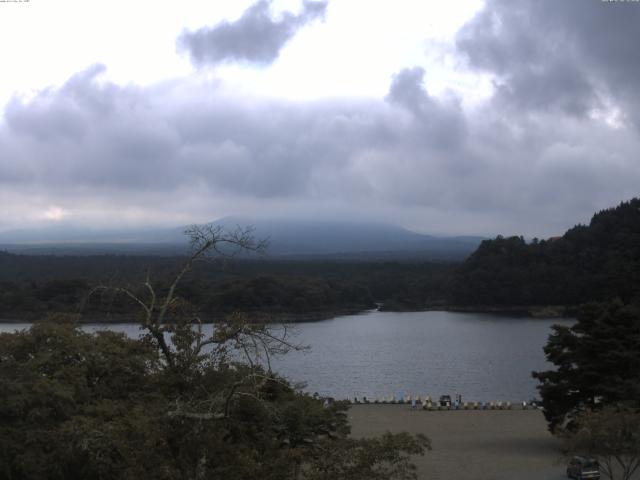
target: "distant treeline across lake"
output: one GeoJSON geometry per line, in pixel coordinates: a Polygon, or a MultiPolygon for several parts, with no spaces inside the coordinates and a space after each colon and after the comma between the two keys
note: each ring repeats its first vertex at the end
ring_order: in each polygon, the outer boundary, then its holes
{"type": "MultiPolygon", "coordinates": [[[[366,311],[382,303],[382,309],[394,312],[430,309],[441,309],[454,311],[539,312],[573,315],[582,303],[618,298],[625,303],[640,303],[640,199],[635,198],[616,207],[596,213],[588,225],[577,225],[560,236],[540,240],[498,236],[493,240],[482,241],[477,250],[461,263],[407,259],[403,261],[318,259],[294,260],[238,259],[232,262],[201,262],[180,282],[176,294],[197,310],[198,315],[206,321],[237,311],[247,312],[256,317],[303,321],[329,318],[346,313],[366,311]]],[[[103,255],[76,256],[18,255],[0,251],[0,319],[36,320],[58,313],[82,313],[84,321],[116,322],[134,318],[140,306],[128,296],[88,295],[96,285],[123,287],[143,296],[148,293],[142,284],[148,274],[158,295],[165,295],[186,257],[103,255]]]]}

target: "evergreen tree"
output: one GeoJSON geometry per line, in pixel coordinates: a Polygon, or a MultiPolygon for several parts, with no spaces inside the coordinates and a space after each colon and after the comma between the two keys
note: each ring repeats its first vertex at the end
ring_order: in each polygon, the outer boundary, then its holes
{"type": "Polygon", "coordinates": [[[583,411],[605,405],[627,405],[631,407],[640,407],[640,310],[637,305],[623,304],[619,299],[607,303],[586,305],[580,309],[576,324],[572,326],[555,326],[544,349],[548,360],[556,366],[555,370],[532,373],[540,381],[539,390],[543,400],[544,413],[552,432],[566,426],[570,428],[574,417],[583,411]]]}

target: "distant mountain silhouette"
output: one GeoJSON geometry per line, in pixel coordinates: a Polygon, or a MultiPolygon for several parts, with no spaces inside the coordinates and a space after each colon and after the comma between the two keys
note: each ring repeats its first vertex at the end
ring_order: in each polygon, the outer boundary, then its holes
{"type": "Polygon", "coordinates": [[[216,222],[228,229],[244,225],[253,225],[256,238],[269,238],[269,253],[273,255],[302,256],[311,255],[370,254],[379,254],[406,253],[423,254],[428,252],[437,256],[465,257],[473,251],[484,238],[478,237],[438,237],[420,234],[392,224],[365,222],[290,220],[256,220],[233,217],[228,217],[216,222]]]}
{"type": "MultiPolygon", "coordinates": [[[[268,257],[331,257],[386,258],[419,257],[443,259],[463,259],[473,251],[483,239],[482,237],[439,237],[424,235],[390,224],[366,222],[292,220],[261,220],[239,217],[227,217],[213,223],[228,230],[249,226],[253,227],[255,237],[269,240],[268,257]]],[[[188,240],[184,233],[185,227],[161,229],[142,229],[96,230],[65,226],[56,226],[37,229],[28,229],[0,232],[0,247],[13,252],[37,254],[94,254],[99,253],[174,254],[184,252],[188,240]]]]}

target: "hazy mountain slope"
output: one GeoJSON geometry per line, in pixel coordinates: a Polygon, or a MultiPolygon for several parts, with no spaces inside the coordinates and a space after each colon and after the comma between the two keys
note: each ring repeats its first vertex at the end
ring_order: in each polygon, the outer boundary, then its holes
{"type": "MultiPolygon", "coordinates": [[[[240,227],[253,226],[255,237],[269,239],[268,255],[272,257],[293,256],[361,256],[369,258],[377,256],[389,257],[414,256],[455,259],[463,259],[475,249],[482,239],[478,237],[435,237],[416,233],[394,225],[378,223],[296,220],[256,220],[229,216],[214,223],[230,230],[240,227]]],[[[17,230],[0,233],[0,247],[13,252],[32,254],[94,254],[99,253],[174,254],[182,252],[187,241],[184,233],[184,227],[163,229],[92,230],[60,226],[33,230],[17,230]]]]}
{"type": "Polygon", "coordinates": [[[279,220],[263,221],[231,217],[220,220],[218,223],[226,228],[233,228],[239,225],[253,225],[257,237],[269,239],[270,246],[269,253],[273,255],[321,255],[347,253],[400,252],[419,252],[430,251],[458,253],[466,255],[472,252],[483,238],[477,237],[436,237],[420,234],[394,225],[378,223],[325,221],[305,221],[279,220]]]}

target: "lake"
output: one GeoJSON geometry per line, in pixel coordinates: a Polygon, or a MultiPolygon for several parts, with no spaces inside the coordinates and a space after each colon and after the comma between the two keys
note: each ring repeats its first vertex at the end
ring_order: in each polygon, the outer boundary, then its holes
{"type": "MultiPolygon", "coordinates": [[[[425,312],[385,312],[373,311],[357,315],[339,317],[321,322],[295,324],[293,328],[294,342],[311,346],[308,352],[292,352],[273,361],[274,369],[295,382],[305,381],[307,391],[338,398],[366,397],[372,400],[383,395],[421,395],[462,394],[464,400],[475,401],[508,400],[513,402],[538,397],[531,371],[549,368],[542,349],[546,342],[552,324],[572,325],[573,319],[538,319],[482,314],[429,311],[425,312]]],[[[122,324],[108,327],[134,336],[139,334],[138,325],[122,324]]],[[[29,326],[24,324],[0,324],[0,331],[11,331],[29,326]]],[[[91,331],[107,327],[103,325],[86,325],[91,331]]]]}

